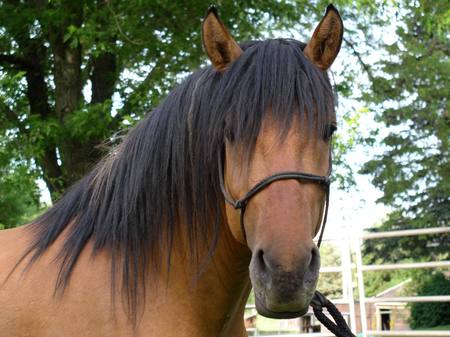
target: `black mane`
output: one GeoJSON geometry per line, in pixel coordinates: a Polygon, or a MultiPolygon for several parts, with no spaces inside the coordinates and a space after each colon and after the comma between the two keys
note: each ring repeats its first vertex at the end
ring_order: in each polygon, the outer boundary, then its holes
{"type": "Polygon", "coordinates": [[[170,255],[175,232],[184,232],[191,244],[190,252],[194,262],[204,262],[212,255],[222,221],[224,201],[220,191],[217,154],[223,152],[225,136],[244,145],[250,156],[263,119],[269,109],[283,130],[287,131],[292,118],[297,114],[309,114],[307,119],[310,128],[323,128],[331,121],[333,110],[333,94],[326,74],[313,66],[303,55],[304,44],[293,40],[276,39],[262,42],[249,42],[242,45],[244,52],[228,70],[221,74],[211,67],[202,68],[194,73],[172,91],[159,107],[154,110],[132,129],[122,143],[117,147],[87,175],[77,183],[50,209],[31,224],[33,240],[25,256],[31,255],[31,264],[64,232],[64,244],[59,253],[60,270],[55,290],[63,290],[80,254],[88,242],[92,242],[94,253],[107,249],[113,258],[111,272],[113,291],[117,272],[122,274],[121,287],[130,312],[135,315],[149,271],[159,272],[162,265],[170,265],[170,255]],[[198,256],[196,243],[207,240],[209,256],[198,256]]]}

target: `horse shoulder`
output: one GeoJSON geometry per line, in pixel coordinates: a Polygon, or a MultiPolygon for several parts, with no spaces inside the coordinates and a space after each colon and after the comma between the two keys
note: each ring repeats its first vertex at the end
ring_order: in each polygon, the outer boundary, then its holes
{"type": "Polygon", "coordinates": [[[23,283],[23,278],[22,267],[14,268],[26,249],[27,243],[29,239],[29,233],[26,229],[26,225],[18,228],[4,230],[0,231],[0,306],[1,310],[0,319],[0,335],[9,336],[33,337],[38,335],[40,330],[39,307],[36,300],[40,291],[34,291],[30,288],[30,284],[23,283]],[[31,302],[29,296],[33,294],[33,299],[31,302]]]}
{"type": "Polygon", "coordinates": [[[83,253],[74,271],[74,276],[70,281],[63,293],[55,293],[55,284],[59,269],[56,258],[62,243],[60,238],[27,269],[28,257],[14,268],[27,249],[31,233],[25,226],[18,228],[0,231],[0,336],[35,337],[80,336],[79,332],[84,336],[112,336],[116,327],[115,321],[110,309],[110,295],[108,267],[105,259],[101,256],[95,258],[87,251],[83,253]],[[102,327],[103,331],[99,331],[97,327],[102,327]]]}

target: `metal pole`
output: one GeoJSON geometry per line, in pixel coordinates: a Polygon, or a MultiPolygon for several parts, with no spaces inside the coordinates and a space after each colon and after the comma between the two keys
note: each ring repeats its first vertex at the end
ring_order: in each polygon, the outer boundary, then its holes
{"type": "Polygon", "coordinates": [[[420,262],[412,263],[404,263],[390,264],[370,265],[366,265],[362,266],[362,270],[365,271],[388,270],[408,269],[423,268],[441,268],[450,267],[450,261],[445,260],[445,261],[420,262]]]}
{"type": "Polygon", "coordinates": [[[361,322],[362,336],[367,337],[367,320],[365,304],[365,293],[363,276],[361,251],[362,239],[356,239],[355,242],[356,261],[357,269],[358,288],[359,292],[360,312],[361,318],[361,322]]]}
{"type": "Polygon", "coordinates": [[[365,299],[366,303],[385,303],[400,302],[398,303],[405,302],[423,302],[421,303],[430,302],[450,302],[450,295],[434,295],[432,296],[417,296],[395,297],[370,297],[365,299]]]}
{"type": "Polygon", "coordinates": [[[362,239],[374,239],[379,238],[396,237],[413,236],[417,235],[436,234],[450,232],[450,226],[446,227],[441,227],[427,228],[415,229],[403,230],[391,231],[372,233],[367,233],[362,235],[362,239]]]}
{"type": "Polygon", "coordinates": [[[436,330],[432,331],[426,330],[420,331],[422,330],[397,330],[399,331],[391,330],[382,330],[384,331],[376,330],[372,330],[367,332],[371,335],[380,336],[414,336],[418,337],[433,336],[450,336],[450,331],[448,330],[436,330]]]}
{"type": "Polygon", "coordinates": [[[356,335],[356,319],[354,297],[353,288],[352,269],[351,260],[350,243],[350,239],[351,235],[348,226],[346,226],[346,232],[347,236],[345,240],[343,240],[342,245],[342,261],[344,269],[343,276],[343,280],[344,278],[346,284],[348,301],[349,305],[350,323],[351,331],[356,335]]]}

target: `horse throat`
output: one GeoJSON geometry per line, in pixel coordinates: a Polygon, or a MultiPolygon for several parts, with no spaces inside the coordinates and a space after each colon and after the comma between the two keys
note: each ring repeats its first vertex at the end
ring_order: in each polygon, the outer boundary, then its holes
{"type": "Polygon", "coordinates": [[[246,336],[243,318],[247,300],[251,287],[248,267],[251,256],[249,249],[235,240],[227,225],[222,224],[218,242],[212,257],[204,269],[198,273],[199,269],[194,265],[186,262],[185,258],[175,253],[174,259],[169,278],[169,286],[168,291],[172,293],[183,292],[182,296],[177,296],[177,300],[184,306],[189,301],[188,311],[183,314],[185,318],[190,317],[196,320],[196,324],[200,329],[198,335],[208,334],[218,336],[246,336]]]}

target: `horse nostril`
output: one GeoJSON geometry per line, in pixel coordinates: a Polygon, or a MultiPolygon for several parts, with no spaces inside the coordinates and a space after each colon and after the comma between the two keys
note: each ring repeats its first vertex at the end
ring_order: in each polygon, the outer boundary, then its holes
{"type": "Polygon", "coordinates": [[[258,266],[260,270],[261,271],[265,271],[267,266],[264,256],[264,254],[263,250],[258,250],[256,254],[257,262],[258,262],[258,266]]]}
{"type": "Polygon", "coordinates": [[[311,259],[309,265],[309,270],[312,271],[317,271],[320,267],[320,254],[318,248],[314,245],[311,251],[311,259]]]}

